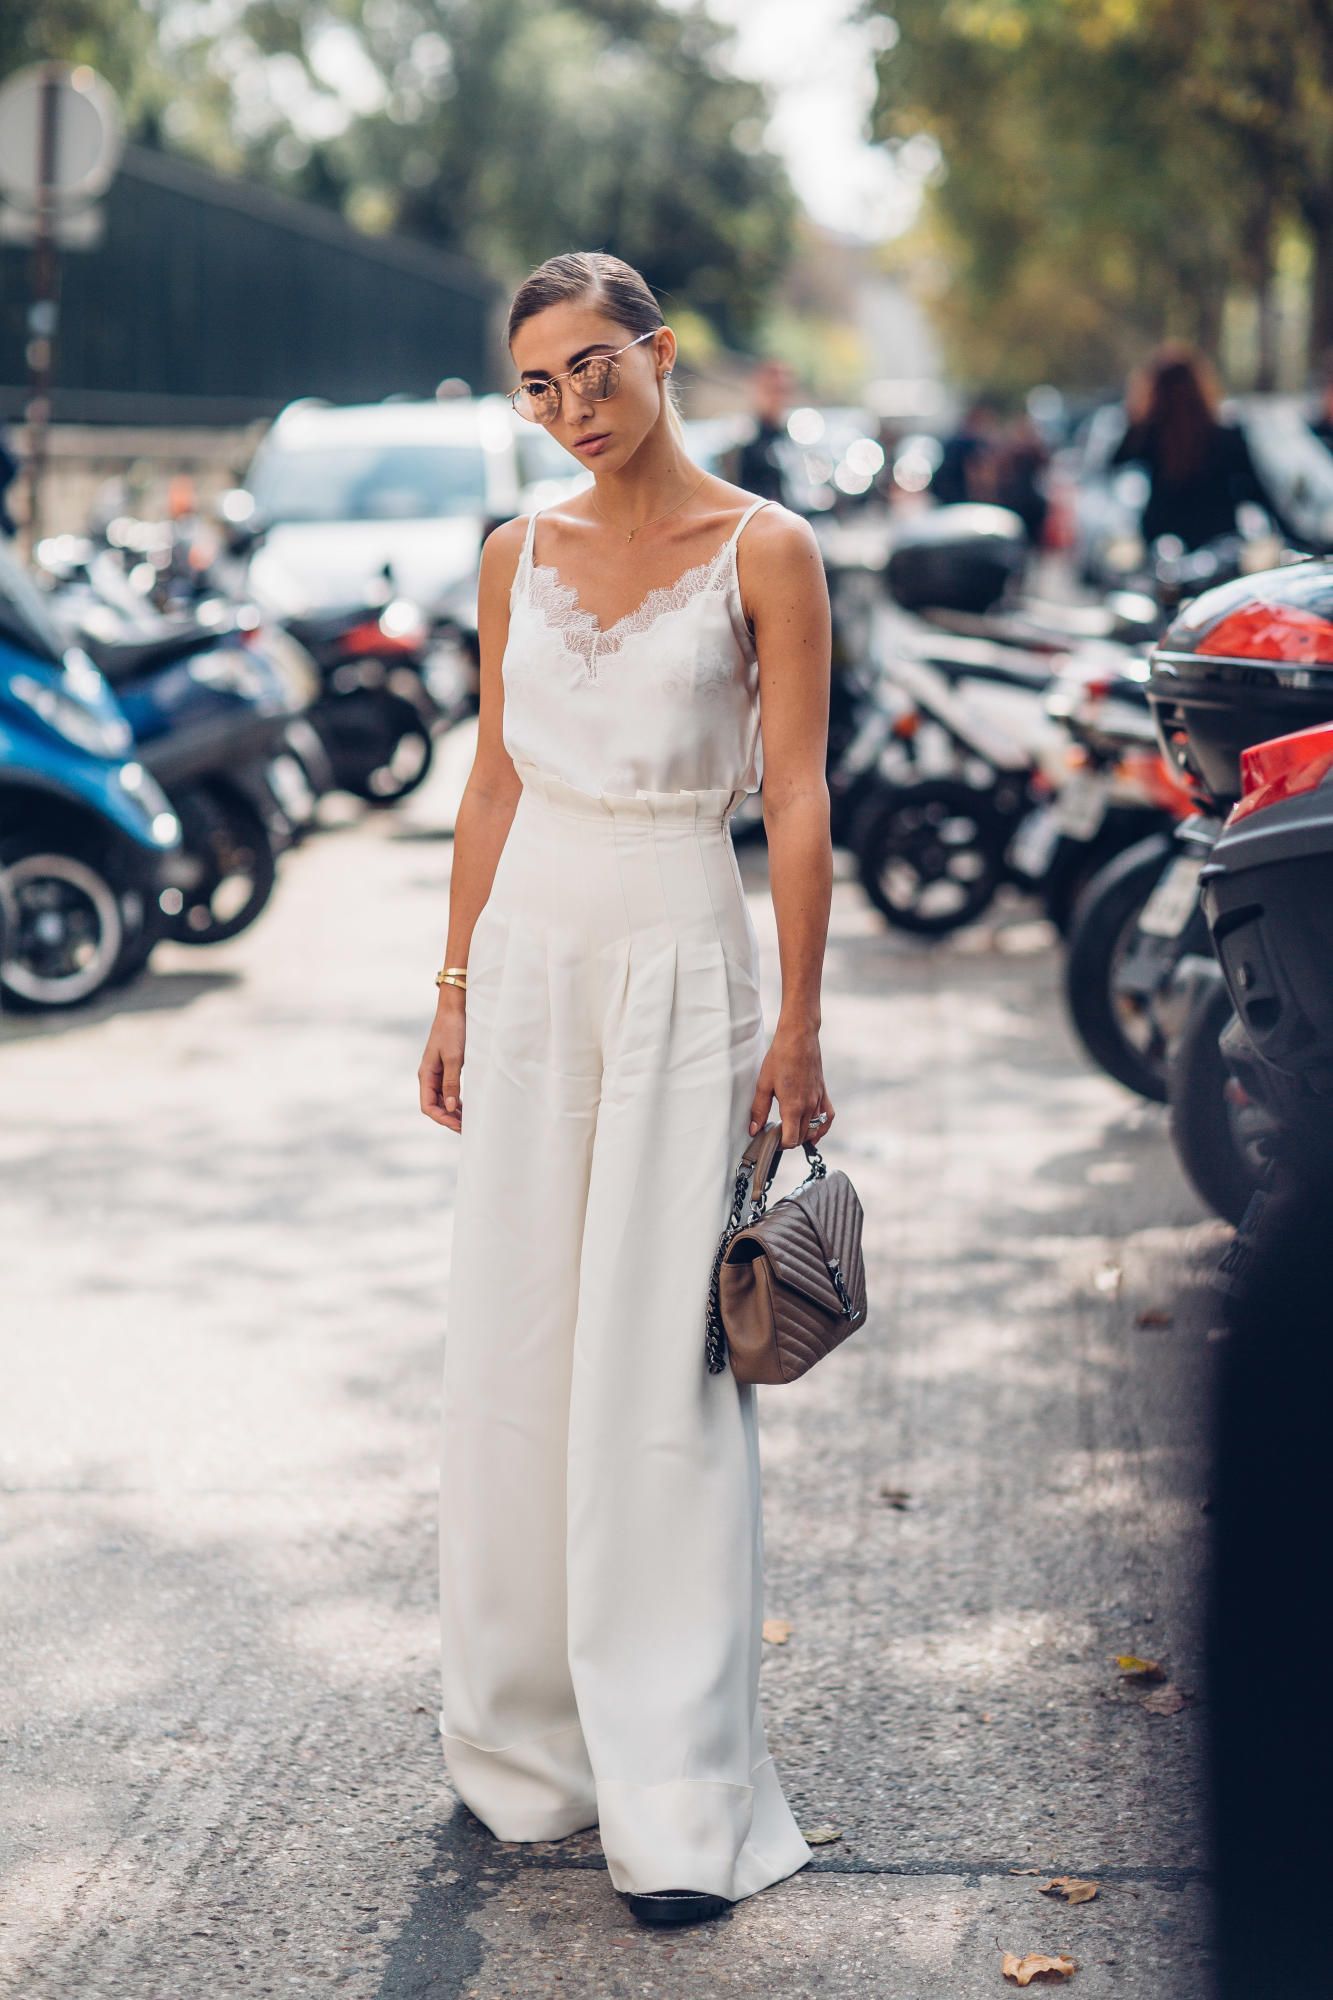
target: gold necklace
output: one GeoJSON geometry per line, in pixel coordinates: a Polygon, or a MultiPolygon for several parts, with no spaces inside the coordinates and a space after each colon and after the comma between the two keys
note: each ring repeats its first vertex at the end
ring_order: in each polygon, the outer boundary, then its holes
{"type": "MultiPolygon", "coordinates": [[[[665,510],[664,514],[654,517],[648,521],[640,524],[626,532],[626,540],[630,542],[643,527],[654,524],[655,520],[665,518],[670,512],[674,511],[700,487],[709,475],[705,472],[695,487],[690,489],[672,508],[665,510]]],[[[608,519],[598,503],[595,490],[592,495],[595,506],[604,519],[608,519]]],[[[618,525],[613,523],[608,521],[608,525],[618,525]]]]}

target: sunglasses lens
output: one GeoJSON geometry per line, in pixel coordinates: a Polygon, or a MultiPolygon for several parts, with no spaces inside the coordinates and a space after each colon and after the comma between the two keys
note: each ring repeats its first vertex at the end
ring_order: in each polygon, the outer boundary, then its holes
{"type": "Polygon", "coordinates": [[[613,392],[617,377],[617,365],[611,357],[593,357],[576,367],[572,374],[571,383],[578,393],[592,400],[606,400],[613,392]]]}
{"type": "Polygon", "coordinates": [[[559,394],[553,384],[542,388],[525,387],[519,390],[513,400],[516,410],[531,421],[547,421],[556,414],[559,406],[559,394]]]}

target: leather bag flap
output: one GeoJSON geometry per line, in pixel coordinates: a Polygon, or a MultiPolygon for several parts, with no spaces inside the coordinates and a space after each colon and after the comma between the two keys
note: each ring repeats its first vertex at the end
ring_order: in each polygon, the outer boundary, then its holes
{"type": "Polygon", "coordinates": [[[837,1260],[854,1305],[860,1307],[863,1281],[858,1235],[861,1212],[859,1201],[845,1175],[833,1173],[780,1200],[753,1223],[737,1231],[727,1248],[723,1264],[738,1263],[754,1256],[756,1247],[767,1258],[774,1278],[783,1285],[797,1291],[825,1311],[841,1318],[844,1311],[825,1258],[825,1243],[829,1254],[837,1260]]]}

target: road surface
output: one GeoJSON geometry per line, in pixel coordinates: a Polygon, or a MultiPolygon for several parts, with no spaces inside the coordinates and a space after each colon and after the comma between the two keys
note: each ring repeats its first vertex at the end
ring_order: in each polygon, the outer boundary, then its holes
{"type": "MultiPolygon", "coordinates": [[[[825,993],[825,1070],[839,1115],[827,1157],[850,1172],[866,1203],[871,1323],[802,1384],[761,1392],[769,1618],[791,1629],[765,1644],[762,1674],[770,1746],[803,1830],[832,1829],[808,1867],[711,1924],[661,1933],[639,1927],[609,1885],[595,1830],[540,1848],[498,1844],[450,1795],[436,1738],[435,1450],[456,1141],[415,1110],[415,1077],[443,941],[455,770],[394,816],[354,816],[286,858],[274,904],[250,935],[206,954],[170,947],[122,1003],[63,1021],[0,1023],[6,1225],[0,1683],[6,1766],[0,1991],[30,2000],[194,2000],[330,1992],[356,2000],[876,1995],[879,2000],[972,2000],[1003,1993],[1002,1951],[1070,1953],[1076,2000],[1202,2000],[1209,1990],[1200,1794],[1199,1575],[1207,1520],[1201,1417],[1214,1345],[1205,1276],[1224,1238],[1177,1176],[1161,1117],[1085,1067],[1063,1023],[1052,934],[1023,911],[933,950],[885,934],[839,860],[825,993]],[[1153,1716],[1113,1663],[1122,1652],[1155,1658],[1193,1698],[1175,1715],[1153,1716]],[[1096,1899],[1068,1908],[1038,1891],[1055,1874],[1096,1880],[1096,1899]]],[[[762,848],[743,853],[773,1020],[777,965],[762,848]]]]}

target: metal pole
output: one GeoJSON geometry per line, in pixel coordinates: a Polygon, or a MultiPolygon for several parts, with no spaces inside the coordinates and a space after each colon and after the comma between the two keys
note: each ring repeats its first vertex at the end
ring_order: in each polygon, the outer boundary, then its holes
{"type": "Polygon", "coordinates": [[[58,310],[58,262],[55,238],[54,187],[56,177],[61,70],[53,64],[44,72],[39,123],[36,198],[27,356],[30,375],[30,395],[26,411],[28,458],[28,550],[33,553],[41,534],[43,485],[46,462],[58,310]]]}

